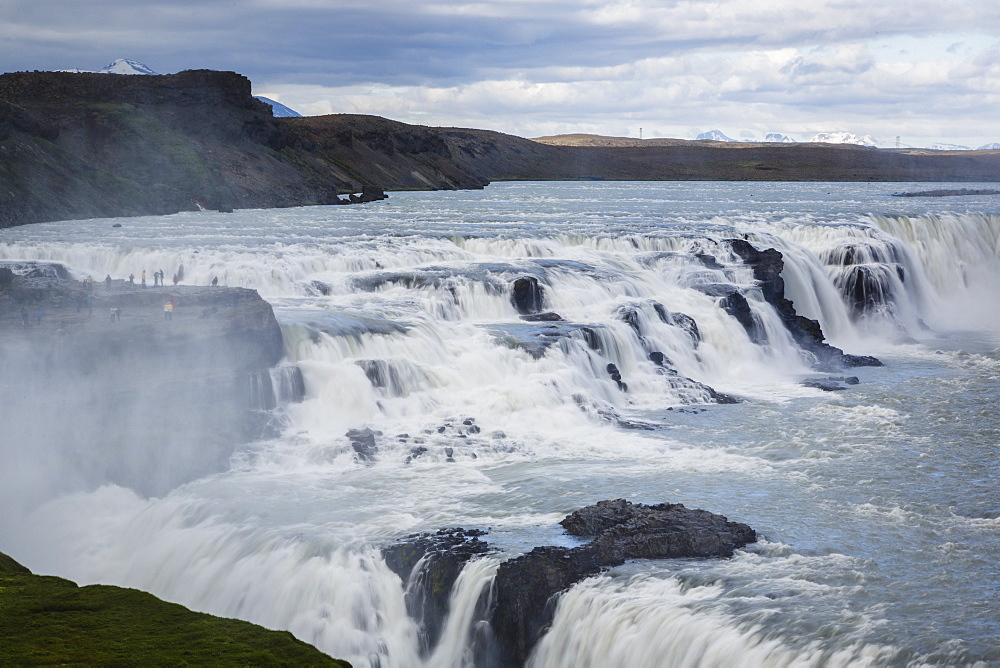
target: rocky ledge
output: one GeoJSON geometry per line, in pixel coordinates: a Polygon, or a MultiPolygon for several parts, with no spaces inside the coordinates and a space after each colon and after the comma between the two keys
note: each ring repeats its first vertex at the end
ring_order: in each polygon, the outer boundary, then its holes
{"type": "MultiPolygon", "coordinates": [[[[501,564],[495,576],[491,605],[480,604],[483,619],[489,623],[490,633],[480,631],[473,643],[478,665],[522,666],[534,646],[547,629],[554,615],[553,598],[580,580],[633,559],[732,557],[735,550],[757,540],[753,528],[706,511],[688,509],[680,504],[643,505],[620,499],[602,501],[574,512],[560,522],[568,534],[591,540],[575,548],[541,546],[501,564]]],[[[383,550],[387,565],[406,582],[408,612],[421,624],[425,637],[424,649],[429,652],[437,640],[452,586],[467,561],[490,551],[482,531],[453,529],[410,537],[383,550]]]]}
{"type": "Polygon", "coordinates": [[[145,287],[122,280],[85,283],[71,279],[63,267],[48,262],[0,265],[0,364],[6,382],[0,388],[0,424],[4,424],[4,448],[16,451],[22,480],[36,477],[45,483],[21,490],[27,499],[44,499],[48,491],[88,488],[111,481],[146,494],[160,494],[178,484],[224,467],[236,444],[259,437],[268,416],[253,405],[254,376],[274,366],[283,356],[282,334],[270,306],[252,289],[203,286],[145,287]]]}

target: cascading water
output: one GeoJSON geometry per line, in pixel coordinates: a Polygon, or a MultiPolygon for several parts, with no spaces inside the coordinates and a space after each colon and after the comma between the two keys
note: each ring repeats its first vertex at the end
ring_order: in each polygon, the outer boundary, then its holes
{"type": "MultiPolygon", "coordinates": [[[[966,304],[1000,305],[1000,225],[993,199],[968,200],[983,211],[956,213],[956,201],[888,200],[901,184],[508,184],[473,193],[401,193],[375,205],[169,216],[45,224],[0,231],[0,260],[60,262],[77,278],[184,269],[184,282],[253,287],[273,305],[284,335],[286,359],[281,367],[246,380],[254,409],[283,411],[279,434],[237,450],[227,471],[196,476],[157,498],[111,484],[83,490],[48,485],[30,507],[1,510],[0,548],[38,572],[136,587],[201,610],[281,628],[360,667],[490,665],[482,650],[491,580],[499,561],[541,545],[573,545],[555,523],[571,510],[608,497],[702,507],[755,527],[765,540],[725,561],[632,562],[580,583],[559,598],[552,626],[529,659],[529,665],[961,665],[1000,662],[994,539],[1000,511],[995,490],[1000,421],[987,409],[1000,393],[997,311],[966,304]],[[406,583],[388,569],[378,550],[408,534],[457,526],[486,529],[496,552],[471,561],[461,574],[433,647],[408,609],[406,583]],[[781,251],[785,296],[845,352],[878,355],[888,366],[830,372],[799,344],[730,239],[781,251]],[[825,393],[800,381],[850,375],[861,383],[825,393]]],[[[7,436],[0,449],[5,465],[42,474],[49,465],[7,436]]]]}

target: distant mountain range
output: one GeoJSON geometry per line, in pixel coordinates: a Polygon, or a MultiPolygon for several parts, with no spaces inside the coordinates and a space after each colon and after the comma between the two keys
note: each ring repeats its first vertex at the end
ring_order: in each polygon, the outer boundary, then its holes
{"type": "MultiPolygon", "coordinates": [[[[860,136],[849,132],[840,131],[819,133],[808,139],[806,143],[846,144],[882,148],[902,148],[911,149],[917,147],[889,142],[881,142],[869,135],[860,136]]],[[[776,132],[767,133],[763,139],[732,139],[717,128],[697,135],[696,140],[725,142],[766,143],[797,143],[790,135],[776,132]]],[[[155,75],[159,74],[144,64],[134,60],[119,58],[95,72],[102,73],[133,75],[155,75]]],[[[254,96],[259,100],[269,104],[275,117],[302,117],[300,113],[272,99],[261,96],[254,96]]],[[[973,150],[968,146],[944,143],[938,143],[925,147],[931,150],[947,151],[973,150]]],[[[975,150],[1000,150],[1000,143],[991,143],[980,146],[975,150]]],[[[70,69],[58,71],[67,72],[94,72],[90,70],[70,69]]]]}
{"type": "MultiPolygon", "coordinates": [[[[881,148],[901,148],[912,149],[917,147],[901,144],[881,142],[869,135],[860,136],[849,132],[829,132],[815,134],[806,143],[848,144],[881,148]]],[[[699,134],[695,140],[703,140],[725,142],[767,143],[795,143],[796,140],[787,135],[779,133],[768,133],[762,140],[752,139],[733,139],[716,129],[699,134]]],[[[974,150],[969,146],[946,143],[936,143],[926,147],[931,150],[946,151],[974,150]]],[[[975,150],[1000,150],[1000,143],[991,143],[979,147],[975,150]]]]}
{"type": "Polygon", "coordinates": [[[159,74],[147,66],[134,60],[119,58],[99,70],[68,69],[57,71],[79,73],[95,73],[136,75],[155,75],[159,74]]]}
{"type": "Polygon", "coordinates": [[[203,209],[223,210],[346,203],[339,195],[386,190],[482,188],[492,181],[905,181],[1000,181],[1000,151],[961,152],[918,150],[879,150],[861,146],[814,143],[739,143],[581,136],[532,140],[483,130],[415,126],[367,115],[336,114],[298,118],[274,118],[271,108],[253,98],[251,81],[233,72],[189,70],[160,77],[27,71],[0,74],[0,222],[0,227],[50,220],[173,213],[203,209]]]}
{"type": "MultiPolygon", "coordinates": [[[[76,73],[97,73],[131,75],[160,75],[145,64],[129,59],[119,58],[99,70],[68,69],[57,71],[76,73]]],[[[301,117],[300,113],[272,99],[261,96],[254,96],[259,100],[268,104],[272,107],[272,112],[275,117],[301,117]]]]}

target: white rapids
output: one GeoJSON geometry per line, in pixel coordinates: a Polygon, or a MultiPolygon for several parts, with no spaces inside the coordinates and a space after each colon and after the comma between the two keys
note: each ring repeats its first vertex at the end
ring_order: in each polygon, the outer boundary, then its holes
{"type": "Polygon", "coordinates": [[[499,562],[538,545],[571,545],[556,523],[575,508],[609,497],[703,508],[753,526],[764,539],[726,561],[631,562],[574,586],[559,598],[552,625],[529,659],[530,666],[727,666],[1000,665],[998,444],[1000,420],[992,409],[1000,393],[1000,197],[893,199],[907,184],[587,183],[507,183],[480,192],[398,193],[377,204],[123,219],[59,222],[0,230],[0,260],[63,262],[76,279],[183,270],[185,283],[252,287],[273,305],[285,338],[285,360],[266,382],[278,397],[255,407],[280,412],[281,436],[234,447],[230,463],[151,499],[106,481],[48,480],[52,493],[25,506],[16,496],[19,471],[49,471],[25,442],[0,436],[0,548],[36,572],[139,588],[195,609],[287,630],[333,656],[370,668],[473,666],[482,605],[499,562]],[[383,563],[379,548],[408,534],[456,526],[485,529],[498,552],[469,563],[456,585],[439,643],[421,649],[418,624],[407,614],[403,582],[383,563]],[[785,328],[726,239],[781,251],[786,294],[801,315],[818,320],[829,341],[849,353],[879,356],[887,366],[846,370],[861,383],[830,393],[800,383],[819,374],[785,328]],[[525,321],[512,298],[514,282],[528,276],[541,288],[539,311],[559,314],[561,321],[525,321]],[[720,306],[720,296],[734,290],[746,296],[758,339],[720,306]],[[345,433],[366,427],[379,432],[373,461],[359,457],[345,433]],[[742,400],[736,405],[715,404],[713,390],[742,400]],[[650,354],[661,353],[675,374],[656,365],[650,354]]]}

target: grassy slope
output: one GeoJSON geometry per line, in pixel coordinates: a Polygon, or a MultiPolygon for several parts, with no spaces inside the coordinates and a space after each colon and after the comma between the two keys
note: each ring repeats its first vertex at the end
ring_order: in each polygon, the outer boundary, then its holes
{"type": "Polygon", "coordinates": [[[5,555],[0,556],[0,665],[95,665],[140,666],[184,665],[349,666],[346,662],[334,660],[284,631],[273,631],[242,621],[193,612],[179,605],[165,602],[138,590],[99,585],[80,587],[70,581],[55,577],[34,575],[5,555]]]}

